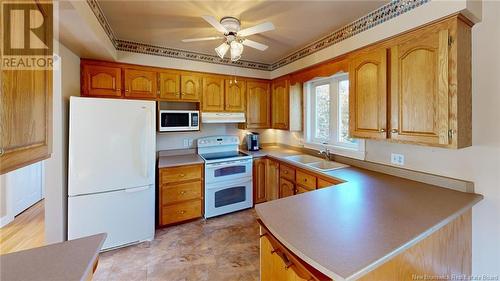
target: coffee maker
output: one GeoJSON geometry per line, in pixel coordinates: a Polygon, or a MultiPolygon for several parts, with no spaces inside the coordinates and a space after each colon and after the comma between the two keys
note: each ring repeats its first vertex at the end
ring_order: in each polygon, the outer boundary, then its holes
{"type": "Polygon", "coordinates": [[[259,150],[259,133],[253,132],[247,134],[247,149],[250,151],[255,151],[259,150]]]}

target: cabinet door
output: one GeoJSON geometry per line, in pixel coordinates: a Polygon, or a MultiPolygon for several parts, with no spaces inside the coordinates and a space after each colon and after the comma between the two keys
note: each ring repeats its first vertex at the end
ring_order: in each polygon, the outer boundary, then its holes
{"type": "Polygon", "coordinates": [[[225,84],[225,110],[233,112],[244,112],[246,107],[246,97],[245,99],[246,91],[246,85],[245,81],[238,81],[226,79],[225,84]]]}
{"type": "Polygon", "coordinates": [[[387,123],[386,111],[387,97],[387,83],[386,79],[387,65],[387,53],[386,49],[381,49],[357,55],[350,61],[349,80],[350,87],[349,96],[350,111],[349,118],[350,135],[353,137],[379,139],[384,139],[388,136],[386,131],[387,123]]]}
{"type": "MultiPolygon", "coordinates": [[[[10,70],[2,69],[0,75],[0,175],[50,157],[52,138],[52,70],[10,70]]],[[[43,43],[53,39],[50,35],[52,31],[52,25],[45,25],[44,28],[37,29],[37,36],[43,39],[43,43]]],[[[17,17],[18,21],[11,22],[12,26],[20,26],[24,24],[21,17],[17,17]]],[[[46,11],[42,11],[43,18],[47,16],[46,11]]],[[[19,55],[18,51],[13,51],[12,55],[19,55]]],[[[53,55],[47,51],[44,55],[53,55]]],[[[20,53],[25,49],[19,49],[20,53]]],[[[35,5],[33,7],[42,8],[35,5]]],[[[5,196],[4,192],[1,196],[5,196]]]]}
{"type": "Polygon", "coordinates": [[[160,99],[173,100],[180,100],[180,74],[175,72],[159,72],[159,85],[160,99]]]}
{"type": "Polygon", "coordinates": [[[294,195],[295,193],[295,184],[292,182],[286,179],[282,178],[280,178],[279,189],[279,198],[282,198],[294,195]]]}
{"type": "Polygon", "coordinates": [[[318,280],[325,280],[323,279],[317,279],[310,276],[303,276],[306,278],[300,277],[305,274],[303,273],[300,275],[297,272],[297,266],[291,262],[289,258],[285,255],[282,250],[273,248],[273,246],[270,241],[265,235],[260,238],[260,263],[261,281],[295,281],[318,280]]]}
{"type": "Polygon", "coordinates": [[[254,204],[265,202],[267,200],[266,187],[266,168],[267,170],[266,164],[267,160],[263,158],[258,158],[253,160],[253,175],[254,181],[253,179],[254,193],[254,204]]]}
{"type": "Polygon", "coordinates": [[[121,88],[121,67],[115,67],[96,65],[82,64],[82,95],[86,96],[101,97],[121,97],[122,93],[121,88]]]}
{"type": "Polygon", "coordinates": [[[448,79],[448,30],[444,29],[437,32],[426,32],[419,36],[395,46],[391,50],[391,138],[400,140],[432,144],[448,144],[449,108],[448,79]]]}
{"type": "Polygon", "coordinates": [[[289,102],[290,104],[289,95],[289,89],[288,80],[284,80],[273,83],[272,90],[272,102],[271,100],[272,108],[272,128],[288,130],[289,128],[289,102]]]}
{"type": "Polygon", "coordinates": [[[217,77],[203,77],[202,110],[205,111],[212,111],[219,112],[224,111],[224,79],[217,77]]]}
{"type": "Polygon", "coordinates": [[[248,81],[247,84],[247,128],[270,128],[270,101],[271,103],[270,94],[270,86],[268,82],[264,82],[248,81]]]}
{"type": "Polygon", "coordinates": [[[280,163],[276,161],[270,159],[269,158],[267,162],[266,181],[266,196],[267,200],[274,200],[279,198],[279,179],[280,163]]]}
{"type": "Polygon", "coordinates": [[[124,69],[124,77],[125,93],[125,97],[132,98],[148,98],[155,99],[157,95],[157,73],[154,71],[141,70],[133,69],[124,69]]]}
{"type": "Polygon", "coordinates": [[[201,93],[200,84],[200,77],[199,77],[195,75],[181,75],[181,99],[185,100],[198,101],[200,100],[200,91],[201,93]]]}

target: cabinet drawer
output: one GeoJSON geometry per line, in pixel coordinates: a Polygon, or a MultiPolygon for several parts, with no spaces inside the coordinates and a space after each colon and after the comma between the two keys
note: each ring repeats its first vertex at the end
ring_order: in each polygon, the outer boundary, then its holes
{"type": "Polygon", "coordinates": [[[296,190],[297,194],[303,193],[315,190],[314,188],[304,187],[306,186],[297,185],[297,186],[296,190]]]}
{"type": "Polygon", "coordinates": [[[161,210],[161,222],[163,225],[180,222],[194,218],[201,217],[201,200],[195,200],[186,202],[172,205],[163,206],[161,210]]]}
{"type": "Polygon", "coordinates": [[[162,168],[160,171],[160,184],[164,184],[183,181],[201,179],[202,175],[202,165],[190,165],[188,166],[183,166],[167,168],[162,168]]]}
{"type": "Polygon", "coordinates": [[[293,181],[295,181],[295,169],[294,169],[291,167],[285,165],[281,165],[280,168],[280,177],[293,181]]]}
{"type": "Polygon", "coordinates": [[[338,184],[338,182],[332,180],[332,181],[325,180],[320,178],[318,178],[317,181],[317,187],[320,188],[328,187],[334,185],[338,184]]]}
{"type": "Polygon", "coordinates": [[[163,205],[195,199],[201,199],[201,181],[183,183],[172,185],[165,185],[161,187],[161,201],[163,205]]]}
{"type": "Polygon", "coordinates": [[[297,171],[296,176],[296,183],[308,188],[315,189],[316,187],[316,177],[312,175],[304,173],[300,171],[297,171]]]}

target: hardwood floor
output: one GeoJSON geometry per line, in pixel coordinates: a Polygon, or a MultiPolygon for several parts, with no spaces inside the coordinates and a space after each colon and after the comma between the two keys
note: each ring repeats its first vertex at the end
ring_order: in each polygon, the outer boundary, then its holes
{"type": "Polygon", "coordinates": [[[28,249],[43,246],[45,242],[44,204],[44,201],[42,200],[37,203],[16,217],[12,222],[0,229],[0,254],[4,254],[28,249]]]}
{"type": "Polygon", "coordinates": [[[99,258],[99,264],[93,279],[94,281],[103,280],[166,280],[170,281],[209,280],[226,281],[241,280],[250,281],[259,280],[259,229],[256,219],[255,211],[251,209],[206,220],[201,220],[157,230],[154,241],[102,253],[99,258]]]}

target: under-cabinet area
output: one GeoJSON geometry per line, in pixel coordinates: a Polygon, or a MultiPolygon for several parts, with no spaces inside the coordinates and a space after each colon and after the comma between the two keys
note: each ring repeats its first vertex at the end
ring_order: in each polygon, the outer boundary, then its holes
{"type": "Polygon", "coordinates": [[[498,159],[496,135],[487,124],[498,117],[497,81],[500,43],[498,35],[500,3],[485,0],[275,1],[73,1],[1,3],[7,39],[2,52],[0,114],[0,279],[37,281],[63,280],[338,281],[405,281],[430,279],[499,280],[497,214],[498,159]],[[43,67],[35,63],[51,62],[43,67]]]}

